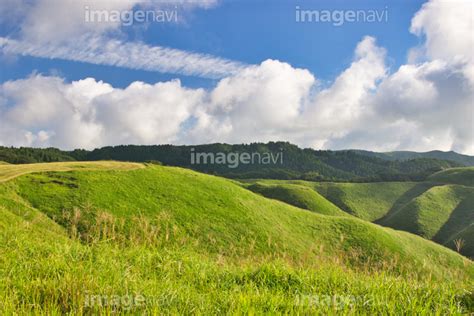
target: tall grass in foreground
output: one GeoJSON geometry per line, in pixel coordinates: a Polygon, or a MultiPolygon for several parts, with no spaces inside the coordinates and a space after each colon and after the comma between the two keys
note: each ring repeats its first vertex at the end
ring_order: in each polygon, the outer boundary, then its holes
{"type": "MultiPolygon", "coordinates": [[[[442,281],[431,275],[421,275],[409,267],[398,269],[400,262],[377,262],[365,261],[365,265],[356,260],[360,254],[341,253],[331,259],[308,252],[307,257],[295,258],[273,248],[273,253],[262,253],[255,250],[250,239],[245,250],[241,247],[212,254],[205,251],[199,253],[188,233],[174,226],[171,216],[163,213],[154,219],[136,215],[129,222],[88,206],[62,214],[61,223],[68,232],[63,235],[51,234],[36,227],[34,223],[23,221],[4,211],[6,217],[10,217],[9,225],[2,225],[0,232],[0,315],[37,313],[52,314],[138,314],[142,313],[171,314],[277,313],[291,313],[328,315],[353,314],[376,314],[459,315],[474,310],[471,280],[460,283],[460,277],[454,274],[442,281]]],[[[212,243],[214,237],[210,236],[208,242],[212,243]]]]}

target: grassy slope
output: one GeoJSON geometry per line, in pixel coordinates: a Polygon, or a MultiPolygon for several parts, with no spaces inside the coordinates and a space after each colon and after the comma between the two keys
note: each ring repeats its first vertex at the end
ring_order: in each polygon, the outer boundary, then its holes
{"type": "Polygon", "coordinates": [[[444,243],[447,246],[451,248],[455,249],[456,247],[455,241],[460,240],[464,241],[461,247],[460,252],[465,255],[468,256],[474,257],[472,254],[474,254],[474,224],[472,223],[466,227],[462,230],[455,234],[450,236],[444,243]]]}
{"type": "Polygon", "coordinates": [[[449,247],[455,249],[454,240],[459,239],[464,240],[464,246],[460,252],[469,257],[474,257],[474,240],[472,237],[472,225],[474,225],[474,168],[469,167],[465,168],[455,168],[443,171],[435,174],[428,179],[431,183],[424,184],[432,186],[428,189],[378,222],[383,225],[412,232],[433,240],[449,247]]]}
{"type": "MultiPolygon", "coordinates": [[[[281,196],[287,186],[298,188],[308,187],[317,191],[321,195],[344,211],[357,217],[390,227],[411,232],[445,245],[456,250],[453,241],[458,234],[469,226],[474,224],[474,189],[472,185],[474,181],[474,167],[449,169],[435,174],[427,182],[413,183],[404,182],[400,183],[318,183],[301,181],[260,180],[248,181],[245,185],[252,189],[252,182],[256,186],[265,186],[265,196],[281,196]]],[[[279,199],[293,205],[309,209],[306,205],[311,205],[311,194],[302,195],[294,194],[289,198],[281,198],[279,199]]],[[[468,257],[474,257],[474,251],[470,250],[474,242],[466,230],[465,235],[465,246],[461,252],[468,257]]],[[[315,198],[313,204],[324,205],[324,201],[315,198]]]]}
{"type": "MultiPolygon", "coordinates": [[[[309,188],[315,191],[315,196],[319,197],[312,203],[323,205],[328,203],[321,198],[321,196],[340,209],[350,214],[365,220],[374,221],[381,218],[385,215],[390,212],[393,206],[400,198],[414,189],[417,183],[409,182],[393,182],[371,183],[319,183],[306,181],[288,180],[257,180],[252,182],[259,185],[265,185],[268,187],[265,196],[278,195],[280,188],[284,188],[290,186],[295,189],[298,188],[304,192],[309,188]],[[275,192],[271,194],[269,189],[273,189],[275,192]]],[[[297,200],[296,194],[293,200],[282,200],[296,206],[300,206],[300,204],[311,204],[306,201],[302,202],[297,200]]],[[[311,198],[308,193],[306,199],[311,198]]],[[[245,184],[250,185],[251,181],[245,184]]]]}
{"type": "MultiPolygon", "coordinates": [[[[32,309],[31,303],[38,303],[37,307],[59,312],[83,309],[84,291],[95,293],[140,293],[159,296],[164,301],[149,307],[156,310],[164,309],[185,312],[197,311],[219,313],[218,309],[248,312],[253,311],[304,311],[316,306],[294,306],[296,293],[384,296],[385,305],[357,305],[356,310],[372,312],[397,312],[430,308],[446,312],[455,311],[455,303],[460,300],[466,304],[469,299],[466,295],[454,296],[472,281],[472,264],[450,250],[412,235],[383,228],[357,219],[319,215],[259,196],[242,188],[230,181],[177,168],[149,167],[130,171],[81,171],[28,174],[0,185],[0,261],[0,288],[2,307],[6,311],[32,309]],[[363,268],[374,267],[377,263],[396,274],[358,271],[363,268]],[[428,274],[443,282],[420,281],[416,276],[428,274]],[[412,300],[422,294],[423,300],[412,300]]],[[[334,311],[331,306],[322,306],[322,313],[334,311]]]]}
{"type": "Polygon", "coordinates": [[[317,191],[342,209],[360,218],[370,221],[374,221],[382,217],[389,212],[394,203],[404,194],[413,188],[416,184],[408,182],[387,182],[385,183],[320,183],[314,186],[317,191]]]}
{"type": "Polygon", "coordinates": [[[261,254],[269,254],[277,250],[297,257],[314,247],[323,245],[331,256],[352,246],[362,252],[361,261],[370,256],[382,258],[398,255],[409,261],[418,262],[422,255],[435,254],[440,260],[449,259],[453,263],[460,263],[461,258],[439,246],[411,235],[387,229],[353,218],[327,217],[302,210],[280,202],[266,199],[240,187],[225,179],[201,174],[180,168],[148,167],[149,168],[124,172],[115,171],[103,172],[89,171],[65,173],[47,173],[26,175],[14,181],[18,186],[19,194],[35,208],[60,222],[63,211],[70,212],[77,206],[84,208],[89,204],[93,206],[94,212],[103,211],[128,220],[139,214],[151,219],[167,218],[177,233],[199,242],[198,249],[205,248],[209,251],[230,254],[234,251],[239,254],[252,242],[261,254]]]}
{"type": "Polygon", "coordinates": [[[428,179],[429,181],[442,183],[449,184],[456,184],[468,186],[474,186],[474,167],[467,167],[463,168],[453,168],[438,172],[432,175],[428,179]]]}
{"type": "Polygon", "coordinates": [[[463,229],[463,226],[474,220],[472,197],[474,194],[474,189],[456,185],[444,185],[442,186],[436,186],[431,188],[410,202],[391,216],[385,219],[382,224],[388,226],[412,232],[429,239],[434,239],[441,242],[445,241],[453,234],[463,229]]]}
{"type": "Polygon", "coordinates": [[[121,247],[104,241],[86,245],[68,238],[64,234],[52,233],[5,211],[0,221],[0,281],[0,312],[7,314],[28,314],[34,311],[52,315],[95,313],[197,314],[250,313],[294,313],[320,315],[331,315],[352,313],[379,314],[425,313],[460,314],[473,308],[469,292],[462,289],[470,284],[464,284],[394,276],[384,273],[365,273],[343,268],[336,264],[327,264],[311,266],[296,266],[280,260],[251,261],[235,264],[221,259],[195,253],[186,249],[172,249],[144,246],[137,243],[134,247],[121,247]],[[125,298],[138,295],[144,299],[144,303],[91,305],[91,296],[101,295],[102,301],[116,297],[125,298]],[[13,276],[5,271],[14,272],[13,276]]]}
{"type": "Polygon", "coordinates": [[[111,161],[102,161],[98,162],[58,162],[50,163],[28,164],[18,164],[16,165],[4,163],[0,163],[0,182],[3,182],[12,179],[21,175],[29,173],[53,171],[65,171],[81,169],[88,170],[105,170],[109,169],[118,170],[130,170],[144,167],[143,165],[138,163],[131,163],[111,161]]]}
{"type": "Polygon", "coordinates": [[[349,214],[343,211],[315,191],[308,187],[294,184],[276,184],[257,183],[247,186],[247,189],[260,194],[268,198],[276,199],[297,207],[315,212],[320,214],[338,216],[349,216],[349,214]]]}

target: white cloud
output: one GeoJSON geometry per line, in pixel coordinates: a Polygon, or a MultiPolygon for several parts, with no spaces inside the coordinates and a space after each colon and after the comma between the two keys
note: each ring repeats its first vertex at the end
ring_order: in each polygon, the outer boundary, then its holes
{"type": "Polygon", "coordinates": [[[101,141],[107,144],[123,144],[136,143],[145,144],[170,143],[178,141],[178,135],[182,126],[190,117],[195,107],[199,106],[204,95],[204,91],[200,89],[193,90],[182,87],[178,80],[151,85],[140,82],[135,82],[125,89],[116,89],[110,93],[96,98],[93,102],[97,112],[95,120],[104,126],[101,141]]]}
{"type": "MultiPolygon", "coordinates": [[[[473,103],[474,97],[474,91],[464,71],[465,63],[460,62],[456,64],[436,60],[417,65],[404,65],[394,74],[385,80],[380,86],[375,97],[374,104],[379,116],[388,122],[403,120],[416,125],[418,132],[407,135],[399,131],[401,143],[406,138],[419,138],[418,146],[425,149],[434,148],[452,149],[458,151],[469,153],[474,153],[474,135],[473,131],[474,121],[473,103]],[[450,142],[441,140],[449,138],[450,142]]],[[[413,140],[412,148],[416,142],[413,140]]]]}
{"type": "Polygon", "coordinates": [[[295,120],[299,118],[304,103],[309,94],[311,87],[315,84],[315,79],[309,71],[301,69],[295,69],[288,64],[273,60],[267,60],[260,65],[247,68],[235,75],[221,80],[209,95],[209,102],[201,109],[197,110],[197,125],[189,136],[195,141],[210,141],[225,140],[229,142],[276,139],[285,137],[285,131],[293,128],[295,120]]]}
{"type": "Polygon", "coordinates": [[[94,1],[80,0],[1,0],[0,5],[2,19],[9,23],[14,23],[19,30],[19,37],[30,42],[43,43],[68,41],[72,38],[80,37],[85,34],[92,35],[100,35],[107,32],[120,32],[121,22],[85,22],[86,6],[89,10],[126,11],[138,6],[146,10],[173,9],[180,9],[180,18],[185,18],[185,13],[191,9],[200,8],[208,9],[217,5],[218,0],[98,0],[94,1]]]}
{"type": "Polygon", "coordinates": [[[306,123],[310,126],[313,125],[317,131],[315,137],[321,136],[325,138],[330,134],[345,134],[364,115],[370,110],[365,102],[367,98],[376,87],[378,81],[385,77],[387,71],[384,63],[385,55],[385,50],[377,46],[373,37],[366,37],[356,47],[354,60],[350,66],[338,76],[333,84],[316,95],[313,105],[309,108],[305,117],[312,120],[306,123]]]}
{"type": "Polygon", "coordinates": [[[111,87],[107,84],[94,81],[93,85],[89,84],[89,88],[94,88],[95,92],[89,89],[86,95],[75,90],[80,84],[67,85],[60,78],[52,77],[43,77],[39,75],[35,75],[30,78],[3,83],[1,87],[1,94],[6,102],[0,111],[0,140],[4,144],[35,146],[58,146],[67,148],[74,147],[92,147],[97,144],[96,138],[102,127],[88,118],[93,117],[93,109],[86,103],[80,102],[87,99],[87,95],[97,95],[110,91],[111,87]]]}
{"type": "Polygon", "coordinates": [[[0,140],[4,145],[29,146],[55,146],[63,148],[92,148],[105,145],[134,143],[147,144],[176,141],[181,125],[189,118],[194,107],[200,104],[204,91],[200,89],[193,90],[182,87],[179,81],[173,81],[151,85],[140,82],[136,82],[124,89],[116,89],[105,83],[89,78],[68,84],[59,78],[34,75],[26,79],[7,82],[1,85],[2,105],[0,109],[0,140]]]}
{"type": "MultiPolygon", "coordinates": [[[[453,150],[474,155],[474,77],[472,56],[463,44],[455,38],[457,34],[466,34],[473,30],[467,15],[456,9],[441,10],[444,2],[432,0],[414,17],[411,31],[427,37],[426,43],[417,49],[418,58],[391,73],[385,63],[385,50],[377,45],[374,38],[366,37],[357,45],[352,63],[327,87],[321,89],[315,76],[307,71],[276,60],[268,60],[254,66],[231,66],[221,73],[207,72],[214,64],[226,69],[226,61],[177,51],[142,46],[149,58],[134,50],[136,44],[121,44],[109,41],[110,47],[102,48],[95,44],[74,56],[93,56],[101,62],[122,66],[131,64],[135,67],[163,67],[152,58],[157,58],[169,64],[170,70],[185,73],[196,73],[223,78],[210,90],[184,88],[179,81],[150,84],[136,82],[122,90],[91,78],[68,83],[59,78],[34,75],[26,79],[7,82],[0,86],[0,143],[11,145],[58,146],[63,148],[88,147],[127,143],[146,144],[161,143],[246,142],[253,141],[286,140],[305,146],[320,148],[358,148],[374,150],[453,150]],[[167,60],[173,53],[182,54],[178,59],[185,62],[173,64],[171,59],[167,60]],[[201,64],[207,65],[206,70],[198,70],[201,64]],[[443,39],[449,47],[441,47],[443,39]]],[[[71,51],[55,49],[44,54],[68,55],[71,51]]]]}
{"type": "Polygon", "coordinates": [[[473,15],[474,5],[471,0],[453,0],[449,1],[443,0],[431,0],[423,5],[420,11],[413,17],[410,31],[417,35],[426,37],[423,47],[426,53],[430,59],[438,59],[449,60],[459,58],[473,60],[474,37],[473,34],[473,15]]]}
{"type": "Polygon", "coordinates": [[[93,2],[78,0],[38,0],[34,1],[18,0],[9,0],[1,4],[2,12],[0,16],[5,16],[7,23],[14,23],[16,29],[21,30],[16,34],[11,34],[7,37],[0,37],[0,50],[7,56],[21,55],[52,59],[58,59],[96,64],[167,73],[172,73],[216,79],[234,74],[246,65],[242,63],[210,55],[159,46],[151,46],[139,41],[127,41],[125,34],[121,32],[122,22],[85,22],[86,6],[91,10],[98,11],[128,11],[137,6],[143,7],[143,10],[178,10],[181,18],[190,10],[194,8],[210,8],[217,4],[217,0],[150,0],[146,1],[130,0],[102,0],[93,2]],[[7,19],[10,11],[15,18],[7,19]]]}
{"type": "Polygon", "coordinates": [[[54,43],[40,44],[24,41],[19,41],[0,37],[0,47],[5,54],[16,54],[53,59],[59,59],[84,62],[95,64],[123,67],[133,69],[188,75],[210,78],[220,78],[234,74],[246,66],[245,64],[213,56],[158,46],[151,46],[138,42],[123,42],[119,40],[109,40],[97,37],[89,38],[77,38],[74,42],[67,45],[54,43]]]}

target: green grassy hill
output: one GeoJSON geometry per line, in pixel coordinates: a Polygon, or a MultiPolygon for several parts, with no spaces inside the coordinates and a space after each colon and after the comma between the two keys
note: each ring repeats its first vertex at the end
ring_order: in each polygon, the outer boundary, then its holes
{"type": "Polygon", "coordinates": [[[411,201],[391,216],[384,219],[381,224],[399,229],[413,232],[429,239],[437,237],[441,241],[451,236],[454,232],[462,230],[462,226],[474,220],[474,213],[472,207],[472,198],[474,195],[474,189],[455,185],[434,186],[411,201]],[[451,227],[445,229],[445,224],[450,220],[451,227]],[[443,228],[446,232],[440,232],[443,228]]]}
{"type": "Polygon", "coordinates": [[[374,221],[382,217],[389,212],[391,208],[398,198],[413,188],[416,183],[408,182],[391,182],[389,183],[361,183],[357,184],[345,183],[319,183],[315,185],[315,190],[337,205],[342,209],[360,218],[370,221],[374,221]]]}
{"type": "Polygon", "coordinates": [[[453,168],[438,172],[428,177],[428,181],[441,183],[446,184],[458,184],[468,186],[474,186],[474,167],[467,167],[465,168],[453,168]]]}
{"type": "Polygon", "coordinates": [[[4,182],[22,175],[32,173],[58,171],[87,170],[129,170],[143,168],[144,164],[134,163],[128,163],[112,161],[102,161],[98,162],[57,162],[51,163],[29,164],[4,164],[0,166],[0,182],[4,182]]]}
{"type": "Polygon", "coordinates": [[[323,197],[317,192],[308,187],[295,184],[278,184],[256,183],[251,185],[247,186],[248,189],[254,192],[262,195],[268,198],[279,200],[294,206],[321,214],[337,216],[348,216],[350,215],[340,209],[328,200],[323,197]]]}
{"type": "MultiPolygon", "coordinates": [[[[474,275],[473,264],[455,252],[417,236],[383,227],[352,217],[321,215],[255,194],[232,181],[179,168],[152,166],[141,168],[135,164],[115,163],[95,164],[30,165],[29,170],[1,167],[0,176],[9,180],[0,184],[0,314],[42,311],[51,314],[124,311],[188,313],[220,314],[224,312],[243,313],[350,313],[385,313],[418,312],[459,313],[471,309],[473,304],[470,289],[474,275]],[[110,304],[110,296],[142,295],[146,304],[127,306],[110,304]],[[91,295],[96,300],[98,295],[106,296],[107,304],[100,306],[90,303],[91,295]],[[334,306],[334,297],[343,297],[345,301],[334,306]],[[330,297],[324,303],[319,299],[330,297]]],[[[288,186],[287,195],[309,193],[288,186]]],[[[324,210],[337,216],[338,210],[329,203],[324,210]]]]}
{"type": "MultiPolygon", "coordinates": [[[[451,248],[455,249],[454,237],[474,223],[474,188],[457,185],[442,185],[433,187],[411,201],[391,215],[378,222],[383,225],[415,233],[424,237],[446,245],[451,248]]],[[[460,251],[467,256],[474,257],[474,252],[471,251],[474,241],[471,237],[463,240],[467,245],[460,251]]]]}
{"type": "Polygon", "coordinates": [[[451,248],[456,249],[458,241],[460,243],[460,252],[466,255],[470,254],[474,254],[474,243],[472,242],[474,239],[474,224],[472,223],[466,227],[462,230],[446,239],[445,240],[444,244],[451,248]]]}
{"type": "Polygon", "coordinates": [[[469,257],[474,257],[474,239],[471,231],[474,224],[474,167],[465,168],[454,168],[436,173],[428,178],[426,183],[417,185],[420,187],[424,186],[420,193],[405,203],[400,205],[378,222],[383,225],[415,233],[445,245],[456,250],[455,240],[462,240],[463,244],[461,253],[469,257]]]}
{"type": "MultiPolygon", "coordinates": [[[[298,188],[304,192],[309,190],[314,192],[314,196],[318,197],[311,202],[306,201],[302,202],[298,200],[299,196],[295,195],[293,199],[279,199],[290,204],[308,209],[304,204],[324,205],[329,203],[336,206],[341,210],[347,213],[368,221],[374,221],[381,218],[387,214],[400,197],[407,193],[417,185],[413,182],[393,182],[371,183],[335,183],[302,181],[262,180],[255,180],[255,184],[262,186],[268,186],[267,191],[264,195],[269,197],[274,196],[279,196],[281,189],[291,185],[294,189],[298,188]],[[275,191],[273,193],[267,192],[271,190],[275,191]]],[[[306,200],[313,197],[308,192],[305,197],[306,200]]],[[[254,191],[253,186],[248,187],[254,191]]],[[[317,210],[317,207],[312,208],[317,210]]]]}
{"type": "MultiPolygon", "coordinates": [[[[456,250],[454,237],[474,223],[474,167],[449,169],[435,174],[423,182],[392,182],[370,183],[322,183],[303,181],[267,180],[256,180],[244,182],[250,189],[265,196],[279,199],[289,204],[318,212],[318,208],[323,210],[328,201],[347,213],[371,222],[420,235],[456,250]],[[306,195],[294,194],[289,198],[283,193],[289,185],[293,191],[298,189],[306,195]],[[307,188],[319,194],[315,199],[312,194],[307,192],[307,188]],[[264,186],[265,190],[257,189],[264,186]]],[[[470,238],[467,229],[466,234],[467,239],[463,239],[465,244],[460,252],[469,257],[474,257],[474,253],[471,249],[474,239],[470,238]]]]}

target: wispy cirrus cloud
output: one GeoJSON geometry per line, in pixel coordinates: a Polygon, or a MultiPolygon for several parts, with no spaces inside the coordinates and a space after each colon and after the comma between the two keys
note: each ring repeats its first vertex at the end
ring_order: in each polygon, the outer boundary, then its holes
{"type": "Polygon", "coordinates": [[[175,11],[179,7],[180,19],[185,19],[186,13],[193,9],[208,9],[218,4],[217,0],[105,0],[91,2],[84,0],[5,0],[0,5],[2,20],[0,24],[14,24],[13,30],[18,31],[3,35],[0,39],[0,53],[11,55],[30,56],[51,59],[58,59],[142,70],[218,79],[235,74],[247,66],[243,63],[211,55],[161,46],[153,46],[136,40],[127,40],[121,29],[122,25],[119,21],[85,23],[85,5],[101,12],[129,12],[135,7],[150,10],[159,10],[171,6],[175,11]],[[8,19],[9,15],[14,15],[13,19],[8,19]]]}
{"type": "Polygon", "coordinates": [[[94,37],[76,40],[67,44],[53,42],[41,43],[5,38],[0,38],[0,47],[4,54],[11,54],[52,59],[58,59],[104,65],[122,67],[131,69],[162,72],[216,79],[235,74],[247,66],[246,64],[215,56],[159,46],[152,46],[139,42],[125,42],[113,39],[106,39],[102,37],[94,37]]]}

